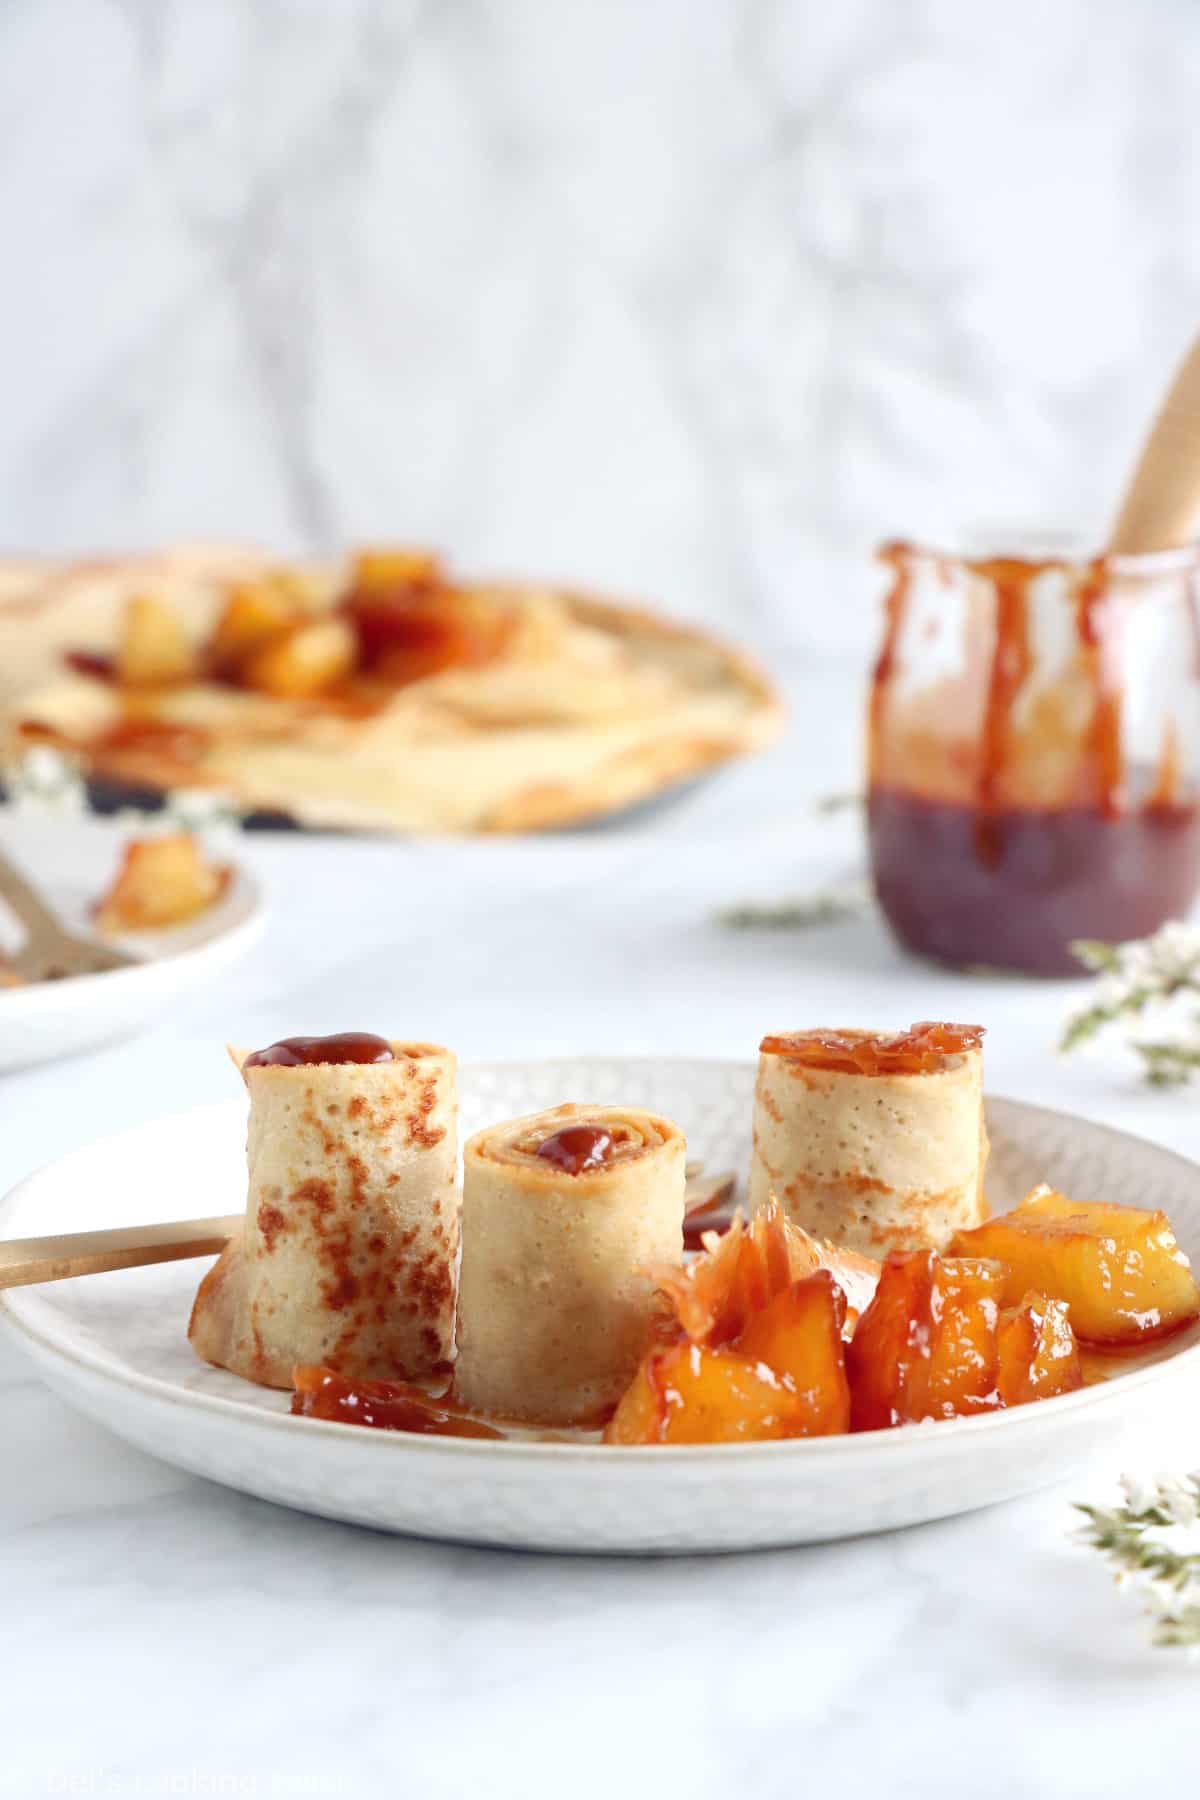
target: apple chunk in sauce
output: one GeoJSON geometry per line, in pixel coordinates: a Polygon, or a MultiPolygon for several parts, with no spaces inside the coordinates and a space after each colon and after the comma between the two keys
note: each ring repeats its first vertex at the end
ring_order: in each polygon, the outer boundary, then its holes
{"type": "Polygon", "coordinates": [[[1165,1335],[1200,1318],[1200,1290],[1165,1214],[1095,1202],[1076,1202],[1043,1185],[1011,1212],[957,1235],[951,1247],[955,1255],[992,1258],[1004,1269],[1001,1305],[1017,1305],[1031,1289],[1068,1303],[1072,1328],[1079,1341],[1100,1346],[1127,1346],[1165,1335]]]}

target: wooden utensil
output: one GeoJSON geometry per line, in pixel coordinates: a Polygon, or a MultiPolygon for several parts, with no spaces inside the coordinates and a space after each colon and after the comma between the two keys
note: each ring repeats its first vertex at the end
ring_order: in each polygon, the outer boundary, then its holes
{"type": "Polygon", "coordinates": [[[1161,407],[1128,487],[1109,546],[1113,554],[1130,555],[1180,548],[1193,541],[1200,529],[1200,338],[1181,365],[1161,407]]]}
{"type": "Polygon", "coordinates": [[[7,960],[8,966],[22,981],[32,983],[71,976],[105,972],[135,964],[138,959],[113,947],[69,933],[24,874],[0,851],[0,894],[26,929],[26,938],[20,949],[7,960]]]}
{"type": "MultiPolygon", "coordinates": [[[[0,1241],[0,1289],[48,1282],[150,1264],[218,1254],[243,1223],[243,1214],[0,1241]]],[[[685,1205],[689,1216],[702,1209],[707,1213],[717,1202],[732,1195],[735,1180],[731,1172],[708,1177],[698,1176],[686,1184],[685,1205]]]]}
{"type": "Polygon", "coordinates": [[[219,1253],[243,1221],[242,1213],[228,1216],[0,1241],[0,1289],[60,1280],[78,1276],[219,1253]]]}

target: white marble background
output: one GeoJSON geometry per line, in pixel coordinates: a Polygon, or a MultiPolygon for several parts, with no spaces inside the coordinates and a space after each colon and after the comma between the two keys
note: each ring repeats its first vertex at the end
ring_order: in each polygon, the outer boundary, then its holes
{"type": "Polygon", "coordinates": [[[890,531],[943,534],[985,521],[1050,522],[1100,532],[1157,390],[1200,318],[1200,8],[1181,0],[608,0],[6,0],[0,8],[0,545],[72,551],[200,535],[249,537],[288,547],[383,535],[435,540],[474,565],[560,574],[640,592],[763,641],[859,650],[872,633],[871,542],[890,531]]]}

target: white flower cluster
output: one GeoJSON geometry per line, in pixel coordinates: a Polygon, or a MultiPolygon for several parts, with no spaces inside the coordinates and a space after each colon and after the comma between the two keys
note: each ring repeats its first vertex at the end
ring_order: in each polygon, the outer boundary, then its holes
{"type": "Polygon", "coordinates": [[[1084,963],[1102,973],[1095,999],[1111,1010],[1146,996],[1168,997],[1182,988],[1200,985],[1200,929],[1181,921],[1168,921],[1151,937],[1111,947],[1084,940],[1074,947],[1084,963]]]}
{"type": "Polygon", "coordinates": [[[1119,1587],[1135,1587],[1154,1623],[1153,1640],[1158,1645],[1186,1648],[1191,1654],[1200,1654],[1200,1548],[1178,1548],[1171,1535],[1195,1536],[1200,1517],[1200,1474],[1161,1474],[1149,1480],[1128,1473],[1121,1478],[1124,1506],[1111,1509],[1080,1506],[1088,1522],[1079,1532],[1080,1541],[1103,1552],[1119,1587]]]}
{"type": "Polygon", "coordinates": [[[1200,1475],[1182,1476],[1166,1473],[1149,1480],[1126,1472],[1120,1482],[1128,1511],[1141,1516],[1161,1509],[1173,1525],[1188,1526],[1195,1524],[1200,1516],[1200,1475]]]}
{"type": "Polygon", "coordinates": [[[1150,938],[1113,946],[1092,941],[1077,942],[1074,952],[1100,975],[1087,1004],[1068,1017],[1060,1047],[1069,1051],[1094,1040],[1109,1026],[1124,1022],[1130,1046],[1142,1059],[1148,1081],[1156,1085],[1174,1085],[1190,1078],[1200,1065],[1200,1012],[1180,1006],[1182,996],[1200,997],[1200,928],[1172,920],[1150,938]]]}

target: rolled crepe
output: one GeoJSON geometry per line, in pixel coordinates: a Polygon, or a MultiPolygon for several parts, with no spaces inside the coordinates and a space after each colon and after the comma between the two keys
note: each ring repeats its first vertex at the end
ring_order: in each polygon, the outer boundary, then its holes
{"type": "Polygon", "coordinates": [[[636,1371],[660,1308],[646,1265],[682,1260],[685,1140],[679,1128],[664,1117],[624,1108],[567,1105],[490,1128],[467,1140],[464,1156],[463,1242],[454,1391],[464,1406],[496,1416],[553,1425],[596,1421],[615,1403],[636,1371]],[[574,1174],[537,1154],[541,1145],[578,1126],[607,1132],[613,1146],[603,1162],[574,1174]]]}
{"type": "Polygon", "coordinates": [[[440,1046],[396,1042],[391,1061],[244,1066],[245,1052],[231,1051],[249,1091],[248,1198],[242,1236],[232,1240],[200,1285],[189,1326],[189,1338],[201,1358],[265,1386],[288,1388],[295,1364],[322,1364],[347,1375],[415,1380],[450,1369],[460,1211],[457,1197],[455,1058],[440,1046]]]}
{"type": "Polygon", "coordinates": [[[763,1038],[756,1089],[749,1194],[751,1208],[758,1211],[775,1193],[790,1219],[812,1234],[878,1257],[893,1248],[943,1248],[956,1230],[970,1228],[984,1217],[983,1172],[988,1147],[982,1107],[981,1028],[930,1024],[893,1037],[855,1031],[794,1033],[763,1038]]]}

